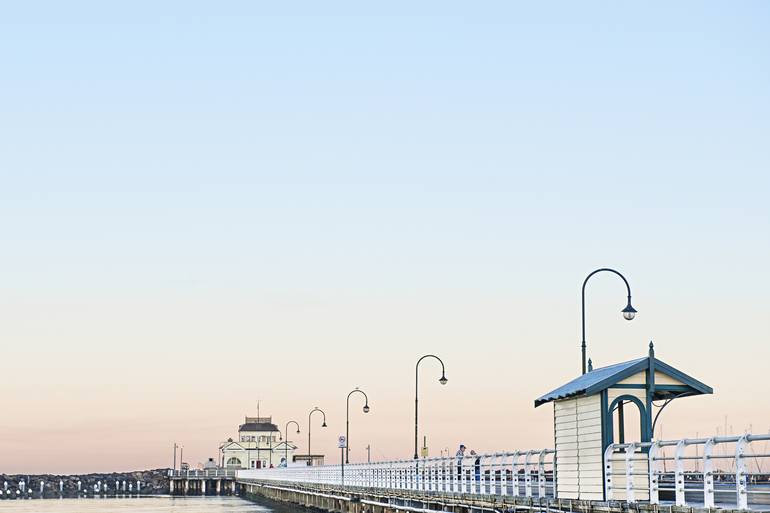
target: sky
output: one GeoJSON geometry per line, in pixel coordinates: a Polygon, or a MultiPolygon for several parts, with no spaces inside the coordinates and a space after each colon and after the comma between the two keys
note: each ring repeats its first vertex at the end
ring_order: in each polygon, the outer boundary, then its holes
{"type": "Polygon", "coordinates": [[[207,460],[257,405],[278,424],[300,421],[299,451],[306,450],[307,414],[315,405],[326,411],[328,429],[314,416],[312,450],[336,456],[336,437],[345,432],[345,396],[357,385],[367,392],[372,412],[363,415],[357,395],[351,401],[350,460],[362,461],[370,444],[373,459],[410,457],[413,450],[414,364],[427,352],[443,358],[449,383],[442,388],[437,361],[425,361],[420,369],[420,430],[433,456],[461,442],[478,451],[553,447],[552,408],[532,406],[535,398],[577,376],[580,370],[580,285],[589,271],[609,265],[628,277],[639,316],[629,323],[620,316],[626,298],[622,281],[607,272],[593,277],[587,291],[587,349],[596,367],[645,355],[652,339],[658,357],[715,388],[713,396],[682,399],[660,415],[664,438],[716,434],[716,430],[769,432],[770,414],[766,397],[770,334],[768,307],[770,244],[770,4],[763,2],[386,2],[4,2],[0,8],[0,473],[116,471],[170,466],[175,441],[192,465],[207,460]]]}

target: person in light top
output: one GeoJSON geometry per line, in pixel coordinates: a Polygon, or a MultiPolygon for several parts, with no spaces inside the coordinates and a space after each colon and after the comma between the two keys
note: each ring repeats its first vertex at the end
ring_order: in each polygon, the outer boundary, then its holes
{"type": "Polygon", "coordinates": [[[457,452],[456,453],[456,458],[457,470],[458,480],[462,479],[461,478],[462,472],[462,465],[463,459],[465,455],[466,447],[464,444],[460,444],[457,452]]]}

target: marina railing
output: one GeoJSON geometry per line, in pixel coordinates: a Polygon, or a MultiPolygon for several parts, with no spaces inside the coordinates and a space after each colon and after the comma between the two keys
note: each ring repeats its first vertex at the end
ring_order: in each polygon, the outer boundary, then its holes
{"type": "Polygon", "coordinates": [[[423,492],[431,494],[467,494],[543,498],[553,498],[555,490],[554,467],[554,449],[505,452],[473,455],[441,457],[340,465],[304,466],[238,471],[238,481],[261,483],[301,484],[323,485],[334,487],[362,488],[409,492],[423,492]]]}
{"type": "Polygon", "coordinates": [[[604,456],[605,493],[607,500],[618,500],[630,503],[645,501],[649,503],[711,508],[718,507],[734,509],[767,509],[770,504],[770,453],[767,449],[770,434],[756,435],[744,435],[620,444],[612,444],[606,450],[604,456]]]}

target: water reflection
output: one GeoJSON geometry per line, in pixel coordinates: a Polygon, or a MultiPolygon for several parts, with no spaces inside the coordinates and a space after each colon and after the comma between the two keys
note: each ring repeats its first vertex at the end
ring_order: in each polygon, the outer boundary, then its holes
{"type": "Polygon", "coordinates": [[[142,497],[138,498],[73,499],[60,499],[4,500],[0,502],[0,509],[4,513],[111,513],[117,512],[128,513],[238,513],[273,512],[271,508],[246,501],[236,497],[142,497]]]}

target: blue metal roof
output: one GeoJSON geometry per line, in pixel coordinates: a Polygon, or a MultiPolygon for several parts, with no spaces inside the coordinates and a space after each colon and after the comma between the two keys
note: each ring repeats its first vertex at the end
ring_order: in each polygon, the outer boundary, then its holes
{"type": "MultiPolygon", "coordinates": [[[[535,407],[554,400],[581,395],[591,395],[607,388],[624,379],[648,368],[649,364],[649,357],[641,358],[600,368],[595,369],[542,396],[535,400],[535,407]]],[[[679,380],[690,389],[692,394],[710,394],[714,391],[708,386],[655,358],[654,363],[656,369],[679,380]]]]}

